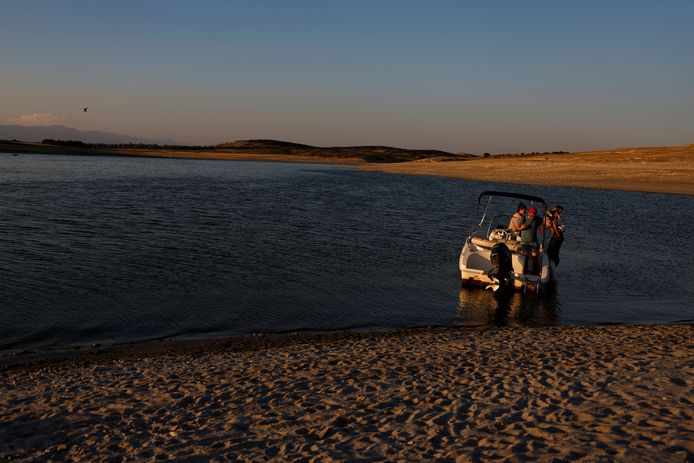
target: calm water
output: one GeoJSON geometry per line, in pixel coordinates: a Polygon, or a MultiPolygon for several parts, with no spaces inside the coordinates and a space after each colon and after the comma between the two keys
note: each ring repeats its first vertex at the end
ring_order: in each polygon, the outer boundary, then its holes
{"type": "Polygon", "coordinates": [[[693,197],[536,186],[507,186],[450,179],[355,172],[332,166],[267,163],[0,154],[0,354],[26,349],[146,340],[162,337],[210,337],[265,332],[328,330],[374,330],[432,325],[662,323],[694,319],[694,241],[688,236],[694,211],[693,197]],[[520,191],[565,205],[569,233],[562,249],[561,280],[555,294],[518,294],[500,304],[489,291],[460,289],[458,257],[464,237],[478,218],[474,210],[477,194],[486,188],[520,191]]]}

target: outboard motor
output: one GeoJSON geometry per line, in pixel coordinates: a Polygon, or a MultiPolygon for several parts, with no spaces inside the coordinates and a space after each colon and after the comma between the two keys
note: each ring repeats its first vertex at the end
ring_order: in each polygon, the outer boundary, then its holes
{"type": "Polygon", "coordinates": [[[505,243],[497,243],[492,247],[490,257],[492,268],[487,275],[494,280],[494,284],[487,287],[496,291],[500,289],[505,288],[510,284],[513,284],[513,279],[512,275],[513,271],[511,253],[508,247],[505,243]]]}

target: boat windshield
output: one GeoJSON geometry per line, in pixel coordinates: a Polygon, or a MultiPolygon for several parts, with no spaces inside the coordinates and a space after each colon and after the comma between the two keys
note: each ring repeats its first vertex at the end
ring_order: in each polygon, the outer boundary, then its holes
{"type": "MultiPolygon", "coordinates": [[[[488,239],[493,236],[499,238],[503,237],[506,239],[518,239],[518,232],[514,231],[510,229],[510,223],[513,216],[517,211],[520,203],[524,204],[528,210],[534,207],[537,211],[536,216],[542,218],[544,217],[547,210],[547,203],[541,198],[528,195],[499,192],[486,192],[481,194],[478,200],[478,213],[481,213],[480,220],[476,229],[470,234],[488,239]],[[500,232],[492,233],[496,230],[505,230],[506,234],[500,232]]],[[[545,231],[543,226],[538,233],[539,242],[544,244],[545,240],[545,231]]]]}

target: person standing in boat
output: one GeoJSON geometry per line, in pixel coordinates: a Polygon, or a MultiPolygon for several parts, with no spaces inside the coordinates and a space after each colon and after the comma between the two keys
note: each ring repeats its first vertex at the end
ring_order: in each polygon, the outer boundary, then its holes
{"type": "Polygon", "coordinates": [[[517,232],[521,230],[522,224],[525,218],[524,216],[526,211],[526,206],[524,203],[520,202],[517,207],[517,210],[511,218],[508,228],[513,232],[517,232]]]}
{"type": "Polygon", "coordinates": [[[528,215],[524,219],[521,224],[520,236],[522,244],[526,252],[526,257],[524,265],[524,273],[537,274],[539,267],[537,247],[538,247],[537,231],[543,226],[543,220],[539,217],[537,217],[537,212],[536,208],[532,207],[528,211],[528,215]]]}
{"type": "Polygon", "coordinates": [[[545,222],[545,227],[553,234],[547,247],[547,255],[550,260],[551,258],[556,268],[559,264],[559,251],[564,239],[564,227],[562,218],[563,208],[561,205],[557,205],[546,213],[545,222]]]}
{"type": "Polygon", "coordinates": [[[542,225],[542,219],[538,217],[536,208],[532,207],[528,210],[528,215],[522,221],[520,227],[520,232],[521,242],[524,244],[531,245],[537,243],[537,231],[542,225]]]}

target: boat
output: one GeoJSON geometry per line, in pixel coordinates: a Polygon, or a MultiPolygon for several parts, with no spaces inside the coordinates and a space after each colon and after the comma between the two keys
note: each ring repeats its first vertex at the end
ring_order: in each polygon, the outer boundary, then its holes
{"type": "Polygon", "coordinates": [[[478,216],[484,203],[484,209],[479,222],[465,240],[459,259],[459,267],[463,284],[478,285],[497,291],[512,288],[539,292],[546,284],[556,282],[557,276],[556,269],[546,253],[546,227],[542,226],[538,229],[537,240],[534,245],[522,243],[518,232],[508,228],[511,216],[515,210],[516,203],[523,201],[528,203],[528,208],[533,207],[537,208],[537,216],[544,220],[548,207],[545,200],[537,196],[501,191],[484,191],[479,196],[477,202],[477,212],[478,216]]]}

